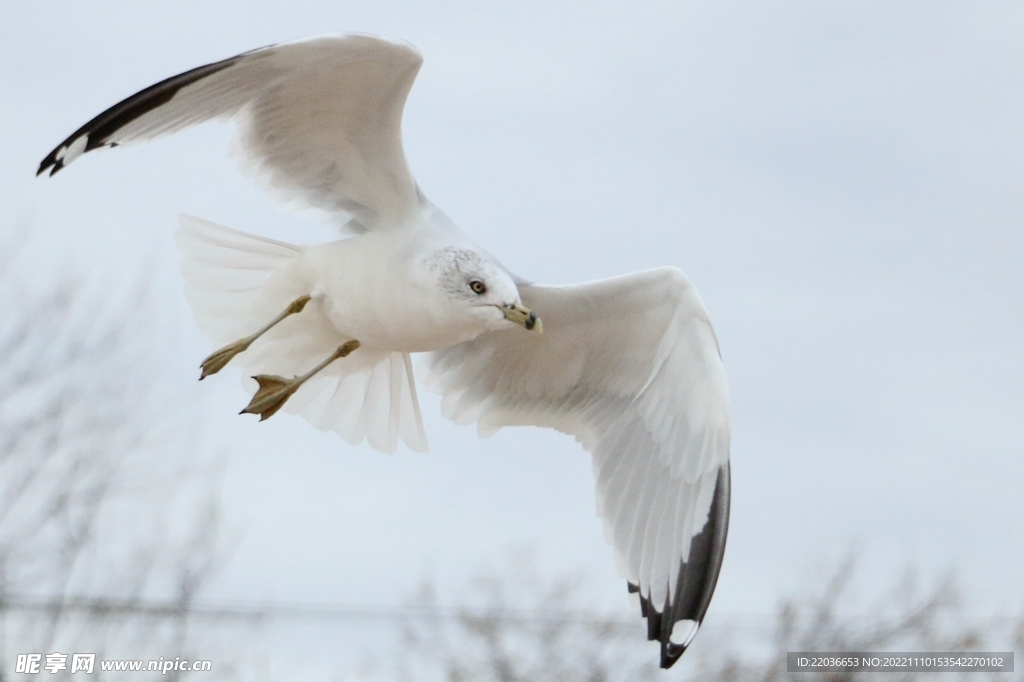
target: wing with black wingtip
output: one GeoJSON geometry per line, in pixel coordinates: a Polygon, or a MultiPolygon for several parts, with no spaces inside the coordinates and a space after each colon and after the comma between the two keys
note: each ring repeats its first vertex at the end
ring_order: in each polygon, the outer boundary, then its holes
{"type": "Polygon", "coordinates": [[[423,200],[407,166],[401,142],[401,118],[406,98],[421,64],[421,55],[408,45],[368,36],[351,35],[316,38],[262,48],[187,71],[147,88],[104,111],[76,131],[43,159],[37,172],[55,174],[86,152],[151,139],[207,120],[237,117],[242,147],[257,172],[267,177],[270,187],[290,198],[297,196],[316,207],[353,216],[362,230],[399,222],[422,205],[423,200]]]}
{"type": "Polygon", "coordinates": [[[640,595],[651,638],[662,642],[662,667],[672,666],[689,644],[705,614],[717,580],[725,544],[729,506],[729,425],[726,382],[715,336],[696,290],[679,270],[662,268],[585,284],[561,287],[520,284],[523,303],[543,319],[543,334],[531,334],[519,329],[485,333],[474,340],[434,353],[428,385],[444,395],[441,413],[460,424],[475,421],[483,435],[511,425],[547,426],[574,435],[591,454],[596,480],[597,506],[625,577],[640,595]]]}

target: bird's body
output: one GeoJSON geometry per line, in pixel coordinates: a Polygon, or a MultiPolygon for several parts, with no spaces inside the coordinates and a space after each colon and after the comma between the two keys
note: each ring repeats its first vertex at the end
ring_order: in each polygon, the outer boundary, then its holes
{"type": "MultiPolygon", "coordinates": [[[[512,326],[494,307],[480,308],[475,315],[445,304],[445,300],[433,295],[438,263],[451,253],[467,245],[457,233],[438,225],[445,218],[434,209],[403,224],[383,231],[375,231],[323,244],[304,247],[296,263],[306,288],[322,301],[324,314],[340,334],[359,340],[363,348],[386,352],[410,353],[436,351],[471,339],[488,330],[512,326]]],[[[508,303],[519,302],[517,297],[508,303]]]]}
{"type": "Polygon", "coordinates": [[[367,36],[315,38],[256,50],[188,71],[145,89],[95,117],[45,157],[38,172],[56,173],[86,151],[150,139],[213,118],[234,118],[239,124],[241,145],[257,174],[277,193],[300,198],[340,219],[352,236],[317,246],[294,246],[183,215],[178,233],[187,294],[201,331],[221,347],[202,363],[203,378],[234,362],[257,374],[258,388],[245,411],[267,418],[283,407],[355,444],[365,440],[376,449],[394,452],[400,440],[414,450],[427,449],[410,353],[427,353],[428,385],[443,395],[441,413],[459,423],[476,423],[482,436],[514,424],[549,427],[574,435],[593,456],[598,509],[631,592],[639,593],[650,639],[660,641],[662,667],[672,666],[693,639],[713,594],[725,548],[730,489],[727,389],[715,334],[695,288],[678,269],[668,267],[572,286],[543,286],[518,278],[468,238],[422,195],[405,163],[400,133],[403,104],[423,60],[410,46],[367,36]]]}

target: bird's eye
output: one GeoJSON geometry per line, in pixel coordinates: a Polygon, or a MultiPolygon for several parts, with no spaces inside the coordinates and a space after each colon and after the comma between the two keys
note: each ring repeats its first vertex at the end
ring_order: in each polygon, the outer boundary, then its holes
{"type": "Polygon", "coordinates": [[[469,283],[470,288],[473,292],[479,295],[486,293],[487,289],[486,285],[482,282],[478,280],[474,280],[469,283]]]}

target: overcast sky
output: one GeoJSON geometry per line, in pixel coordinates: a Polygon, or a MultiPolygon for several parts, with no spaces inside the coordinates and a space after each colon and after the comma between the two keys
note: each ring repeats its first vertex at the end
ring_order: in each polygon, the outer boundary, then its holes
{"type": "MultiPolygon", "coordinates": [[[[853,546],[864,548],[867,574],[882,582],[908,563],[932,574],[958,570],[977,611],[1019,611],[1024,598],[1024,245],[1024,6],[1011,2],[805,1],[747,2],[307,2],[190,0],[162,3],[51,1],[0,6],[0,225],[30,225],[34,235],[21,264],[40,283],[68,266],[104,278],[152,267],[161,319],[181,329],[178,351],[166,359],[169,384],[195,382],[198,361],[210,351],[185,304],[172,236],[179,211],[275,238],[306,243],[332,239],[329,227],[263,197],[227,155],[232,127],[212,124],[152,143],[88,156],[52,180],[32,177],[41,157],[80,125],[114,102],[167,76],[262,45],[317,34],[357,31],[404,39],[419,47],[426,61],[409,99],[404,124],[407,158],[424,193],[513,270],[544,284],[586,281],[661,265],[681,267],[700,290],[718,334],[730,383],[733,425],[733,509],[728,550],[711,613],[762,613],[822,564],[853,546]]],[[[211,442],[228,456],[224,504],[242,540],[213,597],[318,602],[400,603],[426,574],[451,589],[484,566],[498,566],[511,546],[532,546],[546,571],[584,570],[597,598],[619,607],[625,590],[596,517],[590,459],[571,438],[535,429],[508,429],[486,441],[439,418],[436,398],[422,395],[431,453],[386,455],[351,446],[286,413],[263,424],[235,414],[247,401],[235,369],[197,385],[211,442]]]]}

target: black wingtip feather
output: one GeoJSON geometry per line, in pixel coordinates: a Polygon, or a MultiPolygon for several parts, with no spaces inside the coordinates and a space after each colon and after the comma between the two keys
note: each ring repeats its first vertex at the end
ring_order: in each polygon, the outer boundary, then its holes
{"type": "Polygon", "coordinates": [[[117,146],[117,142],[110,142],[109,138],[125,125],[168,102],[183,88],[231,66],[254,50],[217,62],[201,66],[164,80],[140,91],[99,114],[73,133],[46,156],[40,164],[36,176],[42,175],[49,168],[51,177],[66,166],[61,155],[82,137],[87,136],[84,153],[106,146],[112,147],[117,146]]]}
{"type": "MultiPolygon", "coordinates": [[[[648,598],[641,596],[641,615],[647,619],[649,641],[658,640],[661,644],[660,668],[668,669],[682,656],[689,644],[675,644],[670,639],[673,627],[679,620],[692,620],[700,626],[711,600],[721,568],[727,536],[730,500],[730,468],[727,464],[720,468],[707,523],[700,533],[692,538],[688,562],[682,562],[674,595],[660,612],[655,608],[648,598]]],[[[630,593],[639,593],[639,587],[629,582],[628,587],[630,593]]]]}

